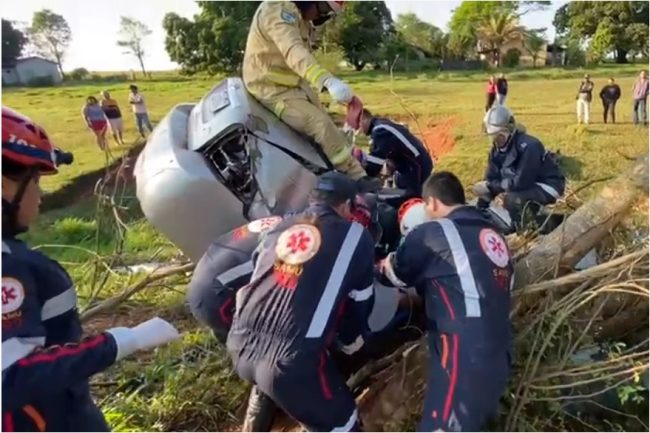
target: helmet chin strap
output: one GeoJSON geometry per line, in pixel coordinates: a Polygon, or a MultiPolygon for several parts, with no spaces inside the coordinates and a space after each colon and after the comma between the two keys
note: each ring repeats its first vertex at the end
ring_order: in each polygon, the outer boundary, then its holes
{"type": "Polygon", "coordinates": [[[3,209],[3,231],[7,231],[11,235],[27,232],[28,227],[20,226],[18,219],[20,205],[26,190],[29,183],[38,171],[38,168],[31,168],[28,172],[20,181],[18,188],[12,200],[10,201],[2,199],[3,209]]]}

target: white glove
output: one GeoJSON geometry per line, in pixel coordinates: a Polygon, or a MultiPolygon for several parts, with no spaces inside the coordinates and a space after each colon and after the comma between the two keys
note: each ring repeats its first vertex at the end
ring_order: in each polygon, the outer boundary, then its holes
{"type": "Polygon", "coordinates": [[[180,338],[179,332],[168,322],[158,317],[155,317],[132,328],[120,327],[109,329],[107,332],[113,336],[117,346],[117,354],[116,361],[121,359],[137,351],[156,347],[180,338]]]}
{"type": "Polygon", "coordinates": [[[328,90],[330,95],[335,102],[344,105],[349,103],[353,96],[352,90],[347,84],[340,80],[334,77],[331,77],[324,81],[324,85],[328,90]]]}
{"type": "Polygon", "coordinates": [[[479,196],[480,197],[487,197],[487,198],[491,197],[491,193],[488,187],[488,185],[487,181],[482,181],[473,185],[472,189],[475,195],[479,196]]]}

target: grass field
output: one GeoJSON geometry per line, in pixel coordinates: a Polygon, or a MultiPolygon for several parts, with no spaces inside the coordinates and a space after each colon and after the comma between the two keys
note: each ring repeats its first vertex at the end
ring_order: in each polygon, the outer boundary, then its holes
{"type": "MultiPolygon", "coordinates": [[[[114,430],[147,430],[152,431],[220,429],[235,425],[246,388],[229,373],[228,361],[209,333],[196,327],[182,305],[184,281],[180,279],[145,290],[116,311],[88,324],[93,331],[158,315],[175,320],[185,332],[182,342],[148,355],[125,361],[96,378],[93,389],[114,430]]],[[[553,69],[514,71],[509,74],[510,88],[507,104],[531,134],[537,136],[551,150],[560,150],[563,155],[563,167],[573,188],[618,173],[630,163],[625,157],[648,154],[648,130],[631,125],[631,88],[637,73],[637,66],[600,68],[590,71],[598,92],[609,76],[615,77],[624,94],[617,107],[617,125],[602,124],[602,108],[597,97],[592,106],[592,125],[576,125],[575,97],[579,82],[585,71],[553,69]]],[[[368,108],[379,115],[396,118],[409,124],[416,133],[423,133],[428,145],[440,151],[437,168],[455,171],[465,183],[481,180],[490,144],[481,131],[486,73],[398,74],[392,79],[385,73],[369,72],[358,74],[343,74],[368,108]]],[[[178,256],[175,248],[143,219],[131,185],[117,201],[126,229],[115,223],[112,209],[104,200],[98,204],[94,198],[75,200],[43,216],[42,220],[27,236],[28,240],[63,262],[75,279],[82,306],[94,299],[106,297],[133,283],[135,277],[107,271],[104,267],[143,262],[172,260],[178,256]]],[[[52,193],[75,181],[79,176],[103,168],[106,162],[105,155],[98,149],[90,132],[85,129],[80,113],[85,98],[107,89],[120,104],[125,118],[125,140],[133,146],[137,143],[137,134],[127,101],[128,83],[86,83],[50,88],[4,89],[2,103],[30,116],[46,128],[58,146],[73,152],[76,160],[74,166],[61,168],[60,175],[43,179],[45,192],[52,193]]],[[[137,83],[144,95],[154,124],[177,103],[197,101],[218,79],[175,77],[168,75],[137,83]]],[[[598,189],[598,184],[579,193],[584,199],[598,189]]],[[[116,149],[116,155],[127,149],[116,149]]]]}

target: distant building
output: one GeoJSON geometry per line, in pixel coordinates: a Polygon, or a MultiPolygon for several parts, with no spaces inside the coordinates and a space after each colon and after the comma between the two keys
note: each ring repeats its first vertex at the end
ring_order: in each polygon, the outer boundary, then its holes
{"type": "Polygon", "coordinates": [[[51,79],[52,83],[57,84],[61,82],[63,78],[56,63],[44,58],[36,56],[32,56],[19,59],[12,65],[3,65],[2,72],[2,84],[7,86],[16,85],[27,85],[36,80],[44,80],[51,79]]]}
{"type": "MultiPolygon", "coordinates": [[[[517,52],[519,60],[518,66],[529,67],[533,66],[538,67],[547,65],[547,46],[545,43],[537,54],[534,66],[533,63],[533,57],[527,49],[525,44],[525,40],[523,36],[519,35],[517,37],[509,40],[502,44],[500,48],[500,57],[503,64],[503,59],[510,51],[517,52]]],[[[489,47],[479,41],[477,48],[480,55],[480,59],[486,61],[490,62],[491,66],[496,66],[497,53],[492,51],[489,47]]]]}

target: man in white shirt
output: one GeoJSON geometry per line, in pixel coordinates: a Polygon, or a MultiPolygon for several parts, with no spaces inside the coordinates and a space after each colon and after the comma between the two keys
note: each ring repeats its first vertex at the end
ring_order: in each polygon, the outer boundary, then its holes
{"type": "Polygon", "coordinates": [[[146,106],[144,100],[143,96],[138,91],[138,87],[132,84],[128,87],[130,88],[129,103],[132,107],[136,120],[137,125],[139,132],[144,139],[145,136],[144,127],[145,125],[150,133],[153,129],[148,114],[146,106]]]}

